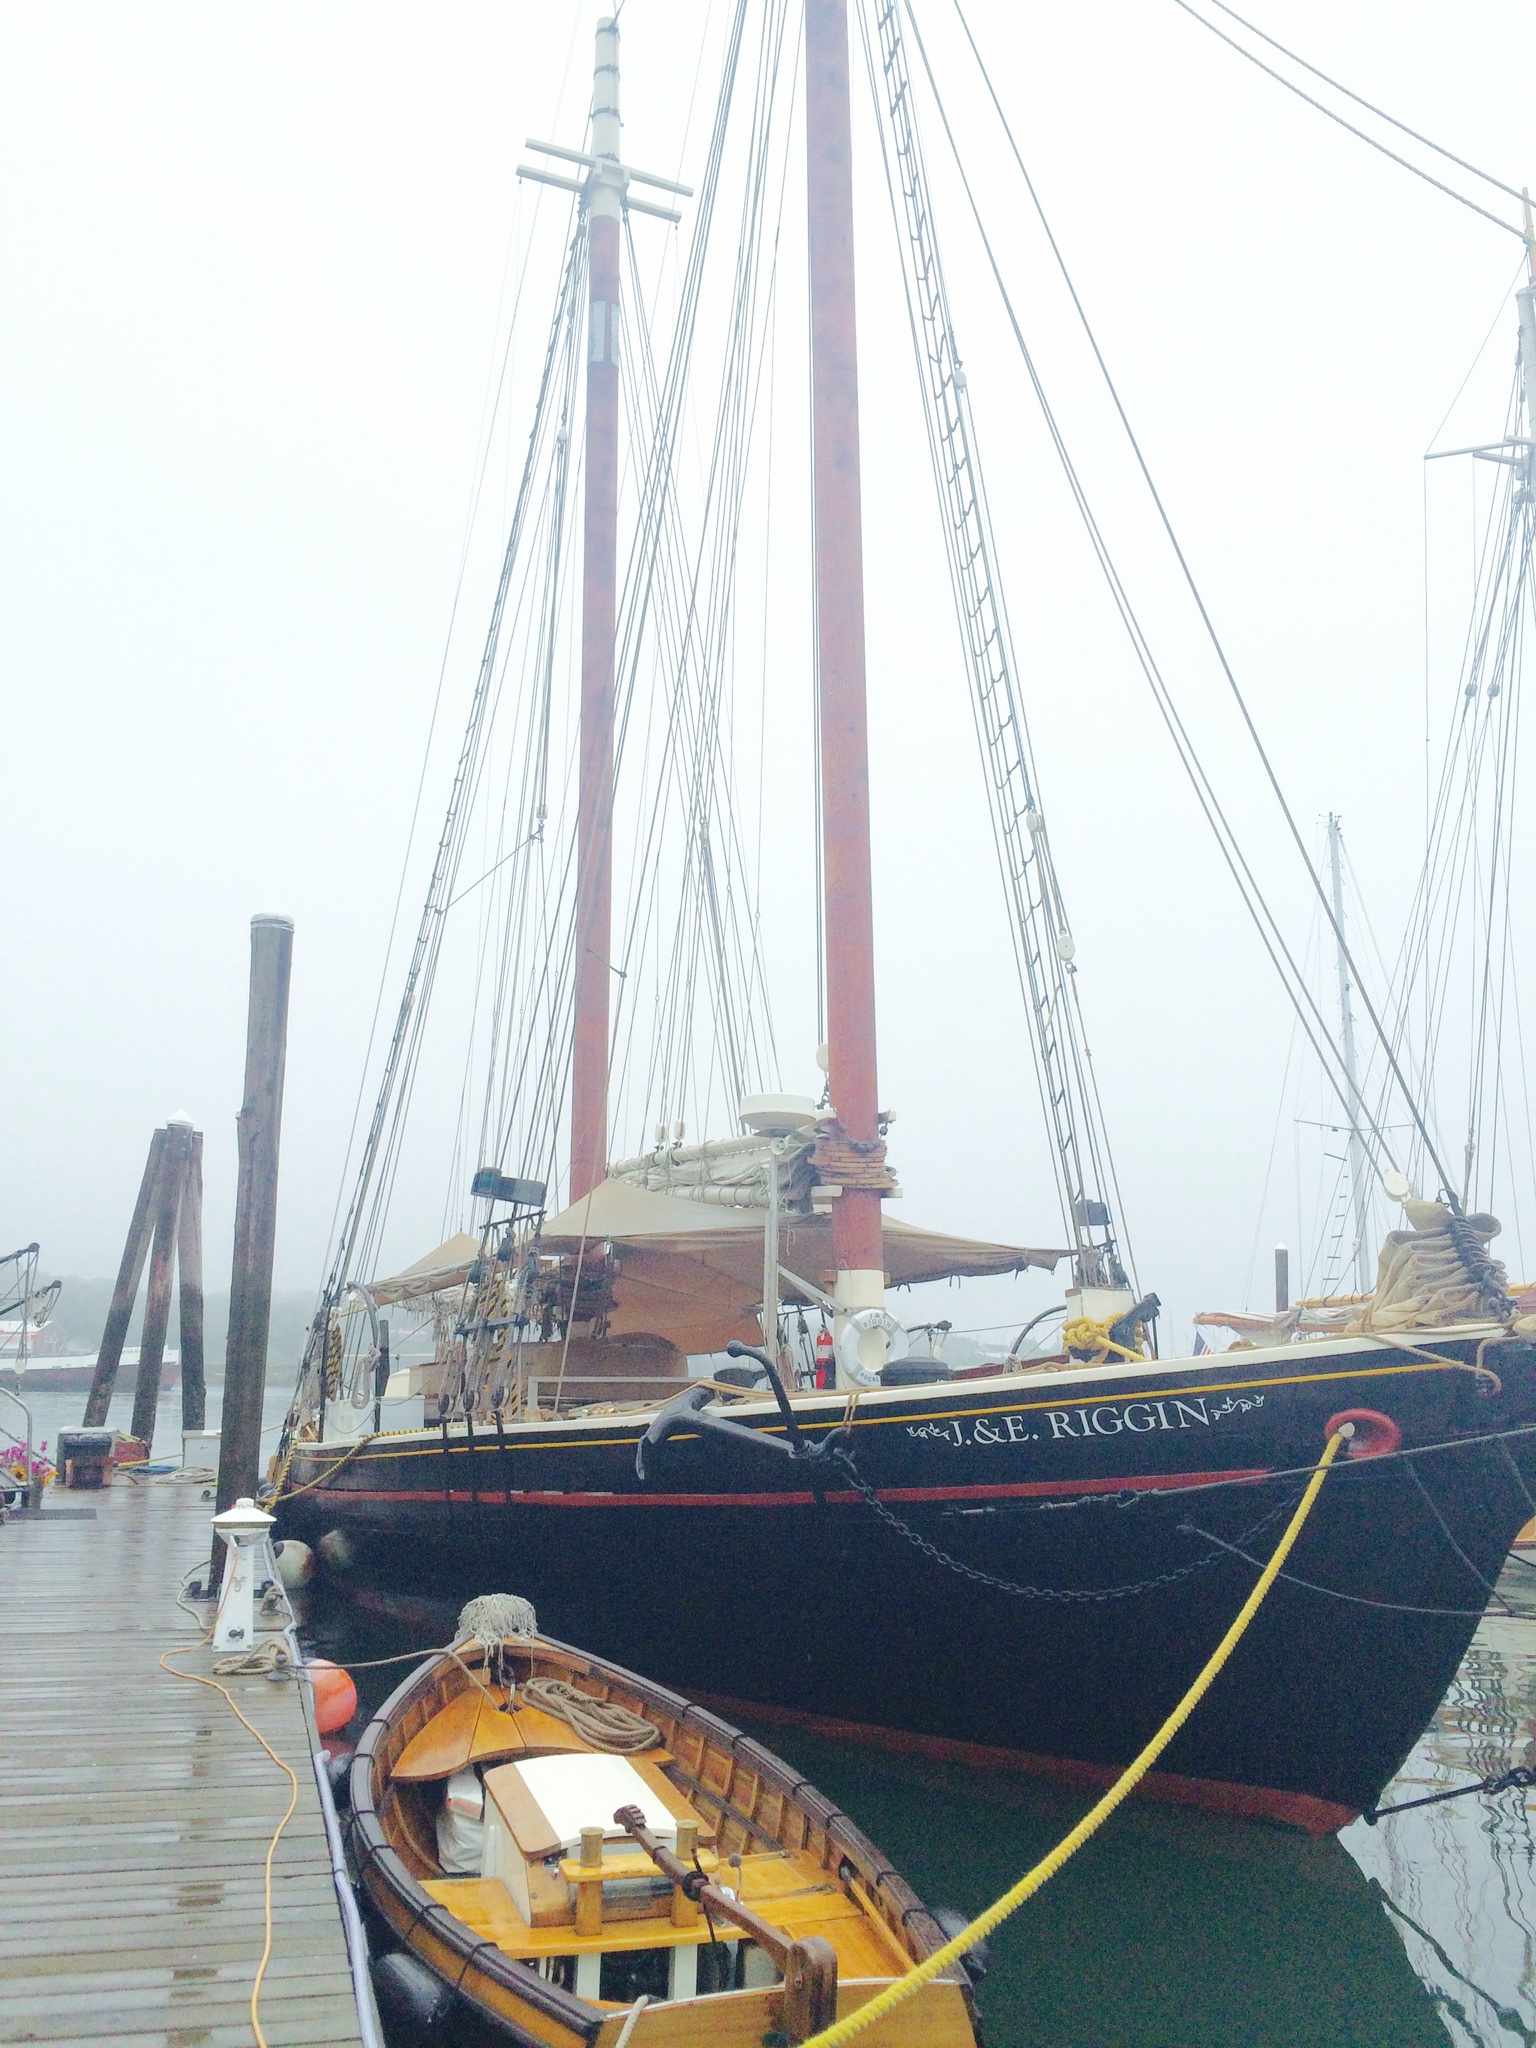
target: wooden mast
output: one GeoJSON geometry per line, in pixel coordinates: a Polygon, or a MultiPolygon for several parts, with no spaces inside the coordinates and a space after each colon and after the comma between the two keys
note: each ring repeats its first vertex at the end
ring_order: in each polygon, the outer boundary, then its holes
{"type": "MultiPolygon", "coordinates": [[[[846,0],[806,0],[806,109],[815,571],[829,1084],[831,1105],[855,1146],[874,1146],[879,1140],[875,1024],[850,106],[846,0]]],[[[880,1192],[847,1186],[832,1207],[838,1302],[846,1309],[882,1305],[884,1287],[880,1192]]]]}
{"type": "MultiPolygon", "coordinates": [[[[610,997],[619,394],[620,230],[623,190],[619,178],[604,178],[599,168],[586,185],[589,299],[584,486],[583,583],[570,1194],[574,1202],[602,1180],[606,1172],[610,997]]],[[[591,155],[618,168],[620,154],[617,20],[605,17],[597,26],[591,128],[591,155]]]]}

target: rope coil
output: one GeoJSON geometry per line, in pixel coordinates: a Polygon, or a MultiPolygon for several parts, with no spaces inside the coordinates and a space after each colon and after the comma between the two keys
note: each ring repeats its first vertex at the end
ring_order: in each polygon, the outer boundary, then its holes
{"type": "Polygon", "coordinates": [[[1138,1348],[1120,1343],[1111,1335],[1112,1319],[1099,1320],[1085,1316],[1067,1318],[1063,1323],[1061,1335],[1062,1348],[1069,1353],[1086,1352],[1094,1354],[1087,1362],[1104,1363],[1111,1353],[1125,1361],[1143,1362],[1145,1354],[1138,1348]]]}
{"type": "Polygon", "coordinates": [[[597,1699],[564,1680],[550,1677],[533,1677],[522,1686],[523,1701],[568,1723],[591,1747],[618,1754],[637,1753],[658,1745],[661,1733],[655,1725],[616,1702],[597,1699]]]}

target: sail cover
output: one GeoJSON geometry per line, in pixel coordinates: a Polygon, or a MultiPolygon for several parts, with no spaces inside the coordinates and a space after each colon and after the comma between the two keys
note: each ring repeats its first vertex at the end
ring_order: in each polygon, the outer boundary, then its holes
{"type": "Polygon", "coordinates": [[[480,1254],[480,1239],[466,1232],[460,1232],[398,1274],[371,1284],[368,1291],[377,1305],[387,1305],[463,1284],[471,1265],[480,1254]]]}

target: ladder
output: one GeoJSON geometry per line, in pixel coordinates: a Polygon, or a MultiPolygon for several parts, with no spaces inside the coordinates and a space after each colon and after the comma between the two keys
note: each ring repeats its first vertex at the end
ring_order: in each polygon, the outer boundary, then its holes
{"type": "Polygon", "coordinates": [[[1017,665],[995,560],[996,546],[938,246],[899,18],[899,0],[872,0],[886,102],[881,137],[887,177],[904,225],[903,272],[952,585],[1020,982],[1031,1019],[1034,1061],[1067,1229],[1076,1253],[1078,1284],[1122,1284],[1109,1197],[1108,1153],[1094,1097],[1073,984],[1075,947],[1062,903],[1016,680],[1017,665]]]}

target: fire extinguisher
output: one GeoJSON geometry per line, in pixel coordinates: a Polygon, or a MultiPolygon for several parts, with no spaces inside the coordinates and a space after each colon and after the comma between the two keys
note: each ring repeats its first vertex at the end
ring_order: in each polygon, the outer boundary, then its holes
{"type": "Polygon", "coordinates": [[[833,1341],[830,1328],[824,1323],[815,1340],[814,1353],[815,1366],[814,1381],[817,1388],[825,1389],[835,1386],[835,1371],[833,1341]]]}

